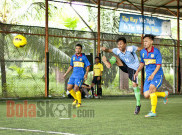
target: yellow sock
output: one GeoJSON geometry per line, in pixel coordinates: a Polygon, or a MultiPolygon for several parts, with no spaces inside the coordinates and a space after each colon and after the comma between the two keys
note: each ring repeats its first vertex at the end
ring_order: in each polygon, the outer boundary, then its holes
{"type": "Polygon", "coordinates": [[[156,92],[154,93],[158,96],[156,97],[165,97],[166,95],[166,93],[164,92],[156,92]]]}
{"type": "Polygon", "coordinates": [[[79,103],[81,104],[81,93],[82,92],[78,91],[77,90],[76,95],[78,102],[79,103]]]}
{"type": "Polygon", "coordinates": [[[151,95],[150,93],[151,103],[151,112],[156,113],[157,100],[157,96],[156,93],[152,93],[151,95]]]}
{"type": "Polygon", "coordinates": [[[75,91],[73,89],[69,91],[69,92],[76,101],[77,97],[75,91]]]}

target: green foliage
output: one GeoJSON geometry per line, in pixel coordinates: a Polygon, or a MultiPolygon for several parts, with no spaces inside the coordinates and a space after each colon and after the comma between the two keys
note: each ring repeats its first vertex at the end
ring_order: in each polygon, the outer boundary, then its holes
{"type": "Polygon", "coordinates": [[[67,17],[62,19],[65,21],[63,22],[64,26],[72,30],[74,30],[76,28],[79,21],[79,19],[75,17],[71,18],[73,17],[67,17]]]}
{"type": "Polygon", "coordinates": [[[19,78],[20,77],[21,78],[22,77],[24,72],[24,68],[21,68],[15,65],[16,66],[10,66],[9,69],[11,69],[15,71],[16,71],[16,72],[19,78]]]}

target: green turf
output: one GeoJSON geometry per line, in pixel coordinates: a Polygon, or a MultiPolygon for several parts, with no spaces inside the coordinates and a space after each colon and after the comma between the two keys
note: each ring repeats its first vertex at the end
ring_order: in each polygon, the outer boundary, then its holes
{"type": "MultiPolygon", "coordinates": [[[[150,111],[150,101],[146,99],[141,99],[142,107],[141,112],[137,116],[133,114],[135,106],[135,101],[134,97],[105,97],[101,99],[84,99],[82,102],[84,106],[79,109],[72,109],[71,119],[62,120],[57,117],[47,117],[25,118],[16,118],[18,117],[8,118],[6,116],[6,102],[0,102],[0,127],[18,128],[39,130],[48,131],[64,132],[66,133],[96,135],[120,135],[118,134],[127,135],[135,135],[139,134],[152,135],[157,134],[164,135],[173,134],[177,135],[182,133],[182,96],[170,96],[168,104],[164,105],[161,98],[158,100],[157,113],[158,116],[155,118],[146,118],[143,116],[150,111]],[[78,110],[89,110],[94,111],[94,117],[73,117],[73,115],[77,115],[78,110]]],[[[46,133],[42,133],[18,131],[2,130],[0,128],[0,134],[13,135],[23,135],[27,134],[38,135],[42,135],[46,133]]],[[[50,100],[50,103],[57,104],[59,103],[67,105],[73,101],[70,99],[61,99],[57,100],[50,100]]],[[[32,104],[36,104],[35,100],[27,101],[32,104]]],[[[21,103],[24,101],[16,101],[16,103],[21,103]]],[[[47,100],[41,100],[44,102],[47,100]]]]}

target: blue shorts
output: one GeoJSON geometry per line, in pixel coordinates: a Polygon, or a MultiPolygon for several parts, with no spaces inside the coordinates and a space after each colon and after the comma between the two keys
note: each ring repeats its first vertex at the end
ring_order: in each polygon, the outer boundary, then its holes
{"type": "Polygon", "coordinates": [[[82,84],[84,80],[84,78],[74,78],[70,77],[68,83],[69,84],[73,85],[77,85],[77,86],[81,87],[82,84]]]}
{"type": "Polygon", "coordinates": [[[156,85],[154,86],[158,89],[162,84],[163,79],[163,75],[155,75],[153,79],[153,80],[148,81],[149,75],[145,80],[144,87],[143,92],[144,92],[148,91],[151,84],[156,85]]]}

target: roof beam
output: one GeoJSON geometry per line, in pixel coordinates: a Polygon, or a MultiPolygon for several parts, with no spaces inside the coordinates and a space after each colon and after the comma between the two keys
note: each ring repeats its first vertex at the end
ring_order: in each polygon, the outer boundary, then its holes
{"type": "Polygon", "coordinates": [[[117,4],[117,7],[114,9],[118,9],[119,7],[119,5],[121,5],[125,2],[127,2],[125,0],[117,4]]]}
{"type": "Polygon", "coordinates": [[[94,0],[91,0],[91,2],[97,5],[99,4],[94,0]]]}
{"type": "Polygon", "coordinates": [[[177,0],[172,0],[168,2],[161,6],[157,8],[155,8],[154,12],[161,7],[163,7],[177,0]]]}
{"type": "Polygon", "coordinates": [[[164,8],[173,15],[177,17],[177,16],[174,12],[167,8],[164,8]]]}
{"type": "Polygon", "coordinates": [[[150,14],[153,14],[157,12],[155,11],[161,8],[163,8],[167,10],[172,14],[176,16],[176,14],[170,10],[168,10],[170,9],[165,7],[165,6],[177,0],[172,0],[159,7],[155,8],[153,12],[150,14]]]}
{"type": "Polygon", "coordinates": [[[127,0],[126,1],[126,2],[133,6],[138,10],[141,11],[141,9],[139,8],[137,8],[139,7],[133,4],[133,3],[127,0]]]}

